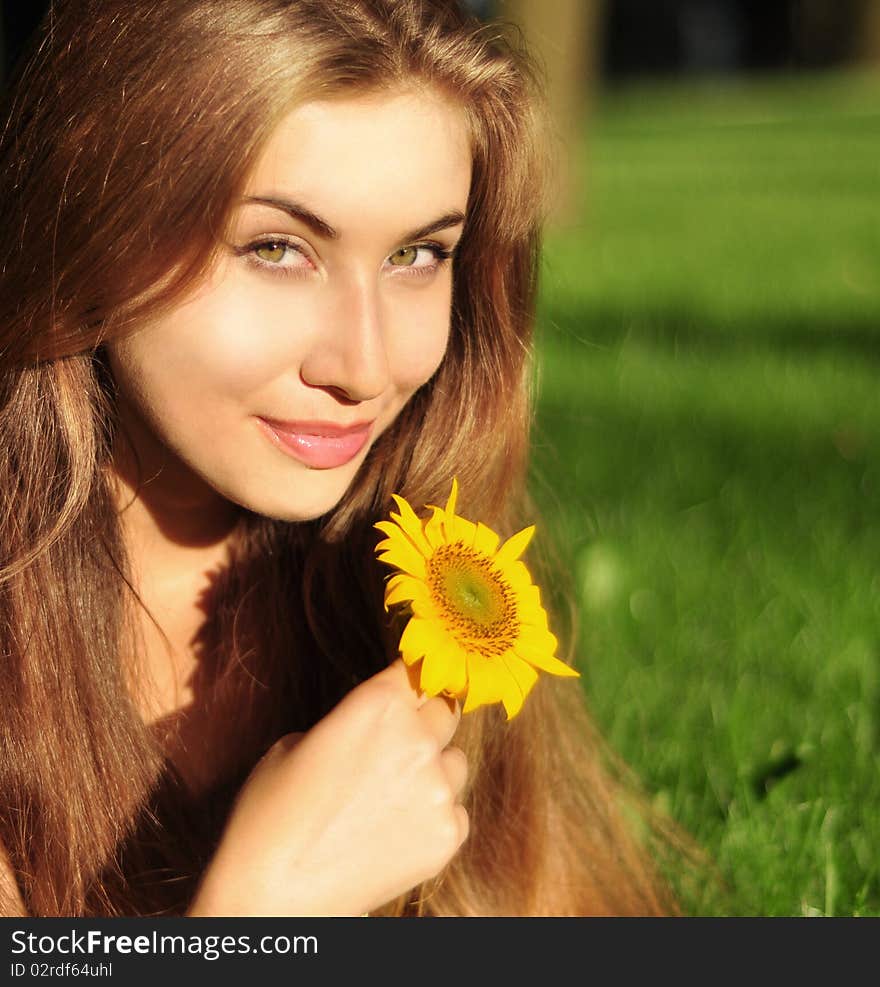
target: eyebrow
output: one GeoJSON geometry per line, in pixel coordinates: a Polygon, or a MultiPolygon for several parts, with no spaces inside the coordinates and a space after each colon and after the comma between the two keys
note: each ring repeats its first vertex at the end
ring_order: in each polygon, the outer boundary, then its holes
{"type": "MultiPolygon", "coordinates": [[[[249,196],[244,198],[244,202],[268,206],[280,210],[309,227],[312,231],[326,239],[337,240],[340,236],[339,232],[323,219],[301,204],[294,201],[270,196],[249,196]]],[[[421,239],[438,232],[464,223],[466,215],[459,210],[452,210],[421,227],[409,231],[399,238],[399,242],[409,242],[421,239]]]]}

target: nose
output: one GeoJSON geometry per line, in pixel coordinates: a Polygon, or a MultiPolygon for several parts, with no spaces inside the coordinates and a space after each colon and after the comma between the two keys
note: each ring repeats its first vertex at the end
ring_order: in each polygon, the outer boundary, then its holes
{"type": "Polygon", "coordinates": [[[383,330],[383,323],[378,286],[367,275],[351,277],[333,287],[333,296],[326,311],[327,319],[301,365],[301,377],[307,385],[324,389],[347,401],[364,402],[379,396],[390,384],[390,371],[383,330]]]}

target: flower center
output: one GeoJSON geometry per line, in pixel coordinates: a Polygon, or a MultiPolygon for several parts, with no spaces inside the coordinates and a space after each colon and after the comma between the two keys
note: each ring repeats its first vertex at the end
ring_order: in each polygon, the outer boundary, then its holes
{"type": "Polygon", "coordinates": [[[449,628],[462,646],[477,651],[487,658],[500,656],[514,643],[518,628],[517,611],[514,593],[499,570],[488,557],[458,542],[440,546],[427,561],[427,580],[432,596],[449,628]]]}

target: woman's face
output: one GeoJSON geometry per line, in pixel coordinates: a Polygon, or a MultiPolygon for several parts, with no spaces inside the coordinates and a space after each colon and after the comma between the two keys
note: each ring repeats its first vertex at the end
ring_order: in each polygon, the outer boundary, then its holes
{"type": "Polygon", "coordinates": [[[231,237],[217,266],[197,289],[169,313],[106,347],[120,395],[120,416],[142,462],[172,484],[189,508],[218,495],[257,513],[290,521],[317,517],[337,505],[373,444],[419,387],[433,375],[444,355],[450,326],[452,253],[461,234],[470,183],[470,149],[462,111],[422,92],[417,96],[382,95],[305,104],[288,115],[269,141],[235,209],[231,237]]]}

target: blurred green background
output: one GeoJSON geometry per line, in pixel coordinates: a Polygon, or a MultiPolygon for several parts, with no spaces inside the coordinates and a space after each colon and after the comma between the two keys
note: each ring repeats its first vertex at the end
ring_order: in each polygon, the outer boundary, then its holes
{"type": "Polygon", "coordinates": [[[802,915],[878,915],[880,636],[880,532],[875,504],[880,493],[880,195],[880,75],[843,69],[834,71],[621,81],[601,88],[576,148],[588,181],[581,220],[550,232],[545,253],[538,337],[538,408],[532,485],[578,596],[584,693],[605,734],[663,808],[695,835],[716,862],[726,882],[725,892],[682,890],[693,914],[802,915]]]}

